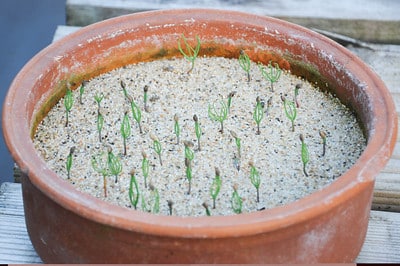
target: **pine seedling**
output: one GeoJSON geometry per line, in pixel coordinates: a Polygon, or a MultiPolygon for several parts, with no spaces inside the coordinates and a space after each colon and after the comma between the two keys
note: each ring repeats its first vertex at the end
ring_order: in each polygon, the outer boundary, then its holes
{"type": "Polygon", "coordinates": [[[120,130],[122,138],[123,138],[123,145],[124,153],[123,153],[126,157],[127,153],[127,148],[126,141],[129,136],[130,136],[131,132],[131,128],[129,120],[128,111],[125,111],[121,124],[120,130]]]}
{"type": "Polygon", "coordinates": [[[204,208],[207,216],[211,216],[211,212],[210,212],[208,204],[205,202],[204,201],[202,205],[204,208]]]}
{"type": "Polygon", "coordinates": [[[303,165],[303,172],[306,177],[308,177],[308,174],[306,170],[306,166],[309,161],[309,155],[308,148],[304,140],[304,136],[301,134],[300,133],[301,149],[301,158],[303,165]]]}
{"type": "Polygon", "coordinates": [[[189,141],[183,141],[184,145],[185,158],[189,159],[190,162],[193,161],[194,157],[194,152],[190,149],[194,146],[193,142],[189,141]]]}
{"type": "Polygon", "coordinates": [[[238,137],[236,133],[237,132],[235,132],[231,130],[230,131],[231,136],[235,139],[235,142],[237,149],[239,159],[241,156],[241,138],[238,137]]]}
{"type": "Polygon", "coordinates": [[[240,54],[238,59],[239,63],[239,64],[243,70],[247,73],[247,82],[250,82],[250,70],[251,62],[249,57],[244,50],[240,50],[240,54]]]}
{"type": "Polygon", "coordinates": [[[326,150],[326,139],[327,137],[325,132],[323,131],[319,131],[319,134],[322,140],[322,145],[323,149],[322,152],[322,156],[325,156],[326,150]]]}
{"type": "Polygon", "coordinates": [[[200,50],[201,42],[199,36],[195,35],[196,41],[196,46],[193,48],[188,42],[183,33],[180,40],[178,40],[178,48],[179,50],[186,60],[187,60],[191,63],[191,67],[187,72],[188,74],[193,70],[195,61],[198,56],[200,50]],[[183,40],[185,47],[185,51],[182,49],[181,44],[181,40],[183,40]]]}
{"type": "Polygon", "coordinates": [[[236,91],[232,91],[234,92],[230,92],[228,95],[228,101],[227,105],[228,109],[228,113],[230,113],[230,111],[232,103],[232,99],[236,93],[236,91]]]}
{"type": "Polygon", "coordinates": [[[195,132],[197,140],[198,146],[198,150],[200,151],[201,149],[200,140],[202,133],[201,129],[197,115],[194,115],[193,118],[195,125],[195,132]]]}
{"type": "Polygon", "coordinates": [[[122,87],[123,93],[125,98],[128,98],[128,93],[126,88],[126,84],[122,79],[120,82],[121,89],[122,87]]]}
{"type": "Polygon", "coordinates": [[[256,99],[256,103],[253,115],[253,118],[257,125],[257,130],[256,134],[259,135],[261,134],[260,130],[260,126],[261,120],[262,120],[264,116],[264,112],[262,104],[259,95],[256,99]]]}
{"type": "Polygon", "coordinates": [[[147,155],[143,150],[142,153],[142,165],[141,165],[143,177],[144,177],[144,183],[146,189],[147,187],[147,181],[149,174],[149,161],[147,155]]]}
{"type": "Polygon", "coordinates": [[[293,133],[294,131],[294,122],[297,116],[297,109],[295,103],[291,101],[289,101],[283,96],[281,96],[282,101],[283,101],[285,113],[287,117],[291,122],[291,127],[293,133]]]}
{"type": "Polygon", "coordinates": [[[73,159],[73,154],[75,150],[75,147],[71,147],[70,150],[69,154],[68,154],[66,162],[67,178],[70,179],[70,173],[72,165],[73,159]]]}
{"type": "Polygon", "coordinates": [[[107,197],[107,180],[106,178],[108,174],[108,169],[107,162],[108,161],[104,160],[103,161],[104,153],[102,153],[92,157],[91,162],[93,169],[97,172],[102,175],[103,179],[103,185],[104,197],[107,197]]]}
{"type": "Polygon", "coordinates": [[[261,182],[260,175],[258,171],[254,165],[255,164],[251,161],[249,162],[250,170],[250,178],[251,182],[256,189],[256,199],[258,203],[259,201],[259,189],[261,182]]]}
{"type": "Polygon", "coordinates": [[[81,85],[79,91],[79,101],[82,106],[83,102],[83,96],[85,89],[86,84],[87,86],[88,81],[86,80],[84,80],[81,85]]]}
{"type": "Polygon", "coordinates": [[[270,81],[271,87],[271,91],[274,92],[274,89],[273,84],[279,80],[280,76],[282,71],[277,63],[273,64],[276,66],[274,68],[271,63],[271,61],[268,65],[268,71],[266,71],[264,67],[260,62],[259,65],[258,65],[263,77],[268,80],[270,81]]]}
{"type": "Polygon", "coordinates": [[[268,116],[272,107],[272,96],[268,99],[267,103],[267,107],[265,112],[266,116],[268,116]]]}
{"type": "Polygon", "coordinates": [[[173,210],[173,206],[174,202],[171,200],[167,200],[168,209],[169,211],[169,215],[172,216],[173,210]]]}
{"type": "Polygon", "coordinates": [[[64,105],[66,112],[66,120],[65,127],[68,127],[69,121],[69,115],[73,105],[73,96],[72,91],[69,84],[68,84],[65,97],[64,100],[64,105]]]}
{"type": "Polygon", "coordinates": [[[191,161],[187,158],[185,158],[186,173],[186,177],[189,183],[188,187],[188,191],[187,194],[190,194],[191,192],[191,188],[192,174],[191,161]]]}
{"type": "Polygon", "coordinates": [[[151,193],[151,212],[154,213],[159,213],[160,209],[159,204],[160,206],[160,198],[159,193],[157,189],[158,188],[155,188],[153,184],[149,184],[149,186],[151,193]]]}
{"type": "Polygon", "coordinates": [[[131,109],[132,111],[133,117],[137,123],[139,128],[140,134],[142,134],[141,121],[141,117],[142,117],[140,108],[137,106],[133,99],[130,95],[128,95],[128,99],[131,105],[131,109]]]}
{"type": "Polygon", "coordinates": [[[101,110],[98,110],[97,115],[97,126],[99,142],[103,141],[102,140],[102,131],[104,123],[104,118],[100,111],[101,110]]]}
{"type": "Polygon", "coordinates": [[[157,154],[159,158],[160,165],[162,166],[163,164],[162,165],[162,160],[161,156],[162,148],[161,144],[157,137],[153,134],[151,132],[150,137],[153,141],[153,148],[154,150],[157,154]]]}
{"type": "Polygon", "coordinates": [[[220,174],[220,170],[217,168],[215,168],[215,176],[211,185],[210,190],[210,194],[213,201],[213,209],[217,208],[216,207],[216,198],[217,198],[221,188],[222,182],[220,174]]]}
{"type": "Polygon", "coordinates": [[[118,176],[122,171],[122,165],[119,157],[114,155],[111,147],[108,147],[107,152],[107,158],[108,168],[110,172],[110,176],[111,175],[115,176],[115,183],[119,182],[118,181],[118,176]]]}
{"type": "Polygon", "coordinates": [[[242,207],[243,201],[239,194],[237,190],[238,186],[236,183],[233,187],[233,192],[231,198],[231,206],[233,210],[236,214],[238,214],[242,213],[242,207]]]}
{"type": "Polygon", "coordinates": [[[300,84],[296,84],[294,91],[294,101],[296,105],[296,108],[299,108],[300,106],[298,98],[300,88],[302,87],[302,84],[298,83],[300,84]]]}
{"type": "Polygon", "coordinates": [[[137,205],[139,200],[139,195],[140,195],[137,181],[135,177],[135,171],[133,168],[130,172],[130,181],[129,194],[129,198],[131,203],[135,210],[137,209],[137,205]]]}
{"type": "Polygon", "coordinates": [[[147,112],[149,111],[147,103],[148,101],[148,89],[149,89],[148,85],[145,85],[143,89],[144,94],[143,97],[144,106],[144,110],[147,112]]]}
{"type": "Polygon", "coordinates": [[[174,116],[174,132],[176,136],[177,142],[176,144],[179,145],[180,137],[180,131],[181,133],[179,122],[179,117],[176,113],[174,116]]]}
{"type": "Polygon", "coordinates": [[[98,108],[98,110],[100,110],[100,106],[101,102],[104,98],[104,95],[102,94],[96,94],[94,97],[95,100],[97,104],[98,108]]]}
{"type": "Polygon", "coordinates": [[[220,101],[220,107],[218,110],[215,105],[216,104],[211,105],[210,103],[208,106],[208,115],[211,120],[215,121],[219,121],[221,126],[220,131],[222,134],[224,130],[223,123],[227,118],[228,114],[228,108],[227,104],[223,101],[220,101]]]}

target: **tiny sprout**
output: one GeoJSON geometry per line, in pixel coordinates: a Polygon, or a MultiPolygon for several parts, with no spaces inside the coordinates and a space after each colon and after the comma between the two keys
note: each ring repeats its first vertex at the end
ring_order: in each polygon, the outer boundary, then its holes
{"type": "Polygon", "coordinates": [[[233,187],[233,191],[231,199],[231,206],[233,210],[236,214],[238,214],[242,213],[242,207],[243,201],[238,192],[237,191],[237,185],[236,183],[233,187]]]}
{"type": "Polygon", "coordinates": [[[143,150],[142,153],[142,167],[141,165],[143,175],[144,177],[144,184],[147,189],[147,180],[149,173],[149,161],[147,155],[143,150]]]}
{"type": "Polygon", "coordinates": [[[155,188],[153,184],[150,184],[149,187],[151,191],[152,205],[151,212],[154,213],[159,213],[160,208],[159,207],[160,198],[159,193],[157,189],[158,188],[155,188]]]}
{"type": "Polygon", "coordinates": [[[133,99],[130,95],[128,95],[128,99],[131,105],[131,108],[133,116],[139,127],[140,134],[142,134],[141,121],[141,111],[139,107],[136,104],[133,99]]]}
{"type": "Polygon", "coordinates": [[[154,134],[150,134],[150,137],[153,141],[153,148],[158,155],[160,164],[162,167],[162,160],[161,155],[162,149],[161,144],[158,139],[154,134]]]}
{"type": "Polygon", "coordinates": [[[176,113],[174,116],[174,132],[176,136],[177,140],[177,143],[175,144],[179,145],[180,129],[179,121],[179,117],[176,113]]]}
{"type": "Polygon", "coordinates": [[[172,215],[173,207],[174,202],[171,200],[167,200],[167,203],[170,217],[172,215]]]}
{"type": "Polygon", "coordinates": [[[192,174],[191,161],[187,158],[185,158],[186,173],[186,177],[189,183],[188,191],[187,194],[190,194],[191,192],[191,188],[192,174]]]}
{"type": "Polygon", "coordinates": [[[263,118],[264,114],[263,107],[261,103],[261,102],[259,95],[256,99],[256,103],[253,115],[253,118],[257,125],[257,130],[256,134],[259,135],[261,134],[260,129],[260,123],[263,118]]]}
{"type": "Polygon", "coordinates": [[[97,126],[99,141],[100,142],[102,141],[102,137],[101,136],[102,130],[104,123],[104,118],[100,111],[101,110],[98,110],[97,115],[97,126]]]}
{"type": "Polygon", "coordinates": [[[299,91],[299,90],[302,86],[302,84],[300,83],[298,84],[296,84],[294,92],[294,101],[296,104],[296,108],[299,108],[300,106],[298,99],[299,91]]]}
{"type": "Polygon", "coordinates": [[[72,166],[73,154],[75,150],[75,147],[71,147],[70,150],[69,155],[68,153],[66,164],[67,174],[67,178],[70,179],[70,171],[72,166]]]}
{"type": "Polygon", "coordinates": [[[86,80],[84,80],[81,85],[79,91],[79,101],[82,106],[83,102],[83,96],[85,89],[86,84],[87,86],[88,81],[86,80]]]}
{"type": "Polygon", "coordinates": [[[124,155],[128,154],[127,153],[127,151],[126,142],[127,138],[130,136],[131,132],[131,128],[129,120],[128,112],[126,111],[125,111],[121,125],[120,130],[123,139],[124,155]]]}
{"type": "Polygon", "coordinates": [[[180,40],[178,40],[178,48],[181,53],[184,57],[184,58],[190,62],[191,62],[191,67],[187,72],[188,74],[193,70],[195,61],[198,56],[200,49],[201,42],[199,36],[195,35],[196,41],[196,46],[195,48],[191,47],[186,38],[183,33],[180,40]],[[185,45],[186,51],[183,50],[181,46],[181,41],[182,39],[185,45]]]}
{"type": "Polygon", "coordinates": [[[125,82],[122,80],[121,79],[120,84],[124,94],[125,98],[128,98],[128,92],[127,91],[125,82]]]}
{"type": "Polygon", "coordinates": [[[325,156],[326,150],[326,137],[327,137],[325,132],[323,131],[319,131],[319,134],[322,140],[323,147],[322,156],[325,156]]]}
{"type": "Polygon", "coordinates": [[[251,182],[256,189],[257,196],[256,194],[256,197],[258,203],[259,201],[259,189],[261,181],[260,176],[258,171],[254,165],[255,164],[251,161],[249,162],[250,170],[250,178],[251,182]]]}
{"type": "Polygon", "coordinates": [[[249,57],[244,50],[240,50],[240,54],[238,59],[239,63],[239,64],[243,70],[247,73],[247,81],[250,82],[250,59],[249,57]]]}
{"type": "Polygon", "coordinates": [[[228,101],[227,105],[228,109],[228,114],[230,111],[230,110],[232,103],[232,99],[236,93],[236,91],[232,91],[234,92],[230,92],[228,95],[228,101]]]}
{"type": "Polygon", "coordinates": [[[205,209],[205,211],[207,216],[211,216],[211,212],[210,212],[208,204],[205,202],[204,201],[202,205],[205,209]]]}
{"type": "Polygon", "coordinates": [[[280,77],[281,73],[281,70],[278,64],[277,63],[273,64],[276,66],[274,68],[271,64],[271,62],[269,62],[268,67],[268,73],[264,68],[264,67],[261,63],[258,65],[263,77],[270,81],[271,87],[271,91],[273,92],[274,90],[273,83],[277,82],[280,77]]]}
{"type": "Polygon", "coordinates": [[[132,205],[135,209],[136,211],[139,198],[139,189],[137,181],[135,177],[135,171],[133,168],[130,173],[130,181],[129,194],[129,198],[132,205]],[[135,187],[135,191],[134,189],[135,187]]]}
{"type": "Polygon", "coordinates": [[[266,112],[266,116],[268,116],[270,112],[270,110],[272,106],[272,96],[268,99],[267,103],[267,107],[266,110],[265,114],[266,112]]]}
{"type": "Polygon", "coordinates": [[[97,172],[102,175],[103,179],[103,183],[104,197],[107,197],[107,183],[106,176],[108,175],[107,162],[106,160],[103,160],[103,157],[104,153],[102,153],[92,157],[91,162],[93,169],[97,172]]]}
{"type": "Polygon", "coordinates": [[[306,170],[306,166],[309,161],[309,155],[308,148],[304,140],[304,136],[301,134],[300,133],[301,149],[301,158],[303,165],[303,172],[306,177],[308,177],[307,171],[306,170]]]}
{"type": "Polygon", "coordinates": [[[287,117],[291,122],[292,133],[293,131],[294,133],[294,122],[297,116],[297,109],[295,103],[291,101],[289,101],[283,96],[281,96],[281,98],[284,104],[284,107],[285,113],[287,117]]]}
{"type": "Polygon", "coordinates": [[[221,188],[222,182],[220,175],[220,172],[218,168],[215,168],[215,176],[211,185],[210,189],[210,193],[211,197],[213,200],[213,209],[217,208],[216,207],[216,199],[219,193],[221,188]]]}
{"type": "Polygon", "coordinates": [[[104,95],[102,94],[96,94],[94,97],[95,100],[98,106],[98,110],[100,110],[100,104],[104,97],[104,95]]]}
{"type": "Polygon", "coordinates": [[[183,141],[185,149],[184,148],[185,154],[185,158],[189,159],[189,161],[192,161],[194,158],[194,153],[190,148],[194,146],[193,142],[189,141],[183,141]]]}
{"type": "Polygon", "coordinates": [[[143,97],[144,105],[144,109],[147,113],[149,110],[147,105],[148,97],[148,89],[149,89],[148,85],[145,85],[143,89],[144,93],[144,99],[143,97]]]}
{"type": "Polygon", "coordinates": [[[193,119],[195,123],[195,132],[198,144],[198,148],[199,152],[201,150],[200,141],[200,140],[202,133],[201,129],[197,115],[195,115],[194,114],[193,119]]]}
{"type": "Polygon", "coordinates": [[[122,165],[120,161],[119,157],[114,155],[111,147],[108,147],[107,152],[107,160],[108,166],[110,173],[110,175],[114,175],[115,177],[115,183],[119,182],[118,181],[118,176],[122,171],[122,165]]]}
{"type": "Polygon", "coordinates": [[[230,130],[231,137],[232,136],[235,140],[235,142],[237,149],[239,159],[241,156],[241,140],[234,131],[230,130]]]}
{"type": "Polygon", "coordinates": [[[66,112],[66,120],[65,127],[68,127],[69,121],[69,114],[72,108],[73,104],[73,98],[72,91],[69,84],[68,84],[65,97],[64,100],[64,104],[66,112]]]}
{"type": "Polygon", "coordinates": [[[222,134],[223,132],[223,123],[225,119],[226,121],[228,114],[228,108],[227,104],[223,101],[220,101],[220,108],[217,110],[214,103],[212,106],[209,103],[208,110],[208,115],[210,119],[215,121],[219,121],[221,126],[220,131],[222,134]]]}

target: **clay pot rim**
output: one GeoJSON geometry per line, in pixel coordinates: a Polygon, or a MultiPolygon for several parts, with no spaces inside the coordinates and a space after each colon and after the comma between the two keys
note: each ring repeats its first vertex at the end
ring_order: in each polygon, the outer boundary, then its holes
{"type": "Polygon", "coordinates": [[[390,158],[397,135],[397,116],[393,102],[390,95],[383,82],[365,64],[346,49],[323,36],[297,25],[277,19],[234,11],[210,9],[185,9],[181,10],[171,10],[151,11],[122,16],[93,24],[83,28],[50,45],[40,52],[27,63],[12,82],[4,104],[3,113],[3,128],[5,140],[12,156],[23,172],[29,174],[31,182],[45,194],[64,207],[85,217],[101,223],[131,231],[139,231],[157,235],[204,238],[249,235],[281,229],[297,223],[301,223],[324,213],[341,204],[370,182],[374,182],[374,177],[390,158]],[[348,66],[352,72],[366,76],[370,79],[366,88],[374,97],[381,97],[373,102],[374,108],[383,112],[379,120],[375,118],[373,131],[369,137],[369,143],[366,149],[356,163],[352,167],[333,183],[325,188],[297,201],[284,206],[262,211],[232,216],[206,217],[190,217],[160,216],[115,206],[78,191],[71,185],[57,176],[54,172],[47,168],[45,163],[35,151],[29,136],[30,129],[22,111],[18,112],[14,109],[23,108],[24,104],[21,91],[29,92],[25,87],[20,87],[21,83],[26,79],[34,81],[46,65],[54,63],[54,56],[60,54],[57,49],[65,50],[72,45],[76,45],[89,36],[94,37],[99,34],[98,27],[101,33],[117,28],[114,24],[125,23],[131,20],[165,15],[173,17],[184,14],[187,18],[206,15],[207,19],[213,18],[217,19],[221,17],[229,19],[234,18],[235,22],[242,21],[247,24],[268,23],[279,24],[279,27],[287,27],[290,31],[303,34],[308,37],[312,37],[316,46],[329,47],[335,50],[335,54],[343,56],[342,62],[347,60],[351,62],[348,66]],[[41,67],[35,69],[36,64],[41,67]],[[40,167],[35,171],[31,170],[40,167]]]}

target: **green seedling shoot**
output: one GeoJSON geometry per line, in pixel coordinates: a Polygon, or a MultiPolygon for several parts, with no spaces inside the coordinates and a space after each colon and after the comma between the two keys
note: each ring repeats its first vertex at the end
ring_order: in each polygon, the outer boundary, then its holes
{"type": "Polygon", "coordinates": [[[103,179],[103,183],[104,197],[107,197],[107,180],[106,178],[109,173],[108,169],[107,160],[104,159],[104,153],[102,153],[92,157],[91,162],[93,169],[97,172],[102,175],[103,179]]]}
{"type": "Polygon", "coordinates": [[[121,89],[122,88],[124,95],[125,98],[128,98],[128,93],[126,88],[126,84],[122,79],[120,82],[121,89]]]}
{"type": "Polygon", "coordinates": [[[86,84],[87,86],[88,81],[86,80],[84,80],[81,85],[79,91],[79,101],[82,106],[83,102],[83,96],[85,89],[86,84]]]}
{"type": "Polygon", "coordinates": [[[293,133],[294,131],[294,122],[297,116],[297,109],[295,103],[291,101],[289,101],[283,96],[281,96],[282,101],[283,101],[285,113],[287,117],[291,122],[291,127],[293,133]]]}
{"type": "Polygon", "coordinates": [[[238,187],[236,183],[233,187],[233,191],[234,190],[231,197],[231,206],[234,212],[234,213],[238,214],[242,213],[242,207],[243,201],[239,194],[237,190],[238,187]]]}
{"type": "Polygon", "coordinates": [[[128,95],[128,99],[131,105],[131,109],[132,111],[133,117],[137,123],[139,128],[140,134],[142,134],[141,121],[141,117],[142,117],[140,108],[137,106],[133,99],[130,95],[128,95]]]}
{"type": "Polygon", "coordinates": [[[224,130],[223,123],[227,118],[228,114],[228,108],[227,104],[223,101],[220,101],[220,107],[218,110],[215,105],[216,104],[211,105],[210,103],[208,106],[208,115],[211,120],[220,122],[221,128],[220,127],[220,131],[222,134],[224,130]]]}
{"type": "Polygon", "coordinates": [[[144,183],[146,189],[147,187],[147,181],[149,174],[149,161],[147,155],[143,150],[142,152],[142,164],[141,169],[142,167],[142,172],[144,179],[144,183]]]}
{"type": "Polygon", "coordinates": [[[153,148],[154,150],[157,154],[159,158],[160,165],[162,166],[163,164],[162,165],[162,160],[161,156],[162,148],[161,144],[157,137],[153,134],[150,134],[150,137],[153,141],[153,148]]]}
{"type": "Polygon", "coordinates": [[[68,154],[66,162],[67,178],[70,179],[70,173],[72,165],[73,159],[73,154],[75,150],[75,147],[71,147],[70,150],[69,154],[68,154]]]}
{"type": "Polygon", "coordinates": [[[69,85],[67,87],[66,94],[64,100],[64,104],[66,112],[66,120],[65,127],[68,127],[69,121],[69,114],[72,108],[73,104],[73,96],[72,91],[69,85]]]}
{"type": "Polygon", "coordinates": [[[327,137],[325,132],[323,131],[319,131],[319,134],[322,140],[322,145],[323,149],[322,152],[322,156],[325,156],[326,150],[326,141],[327,143],[326,139],[327,137]]]}
{"type": "Polygon", "coordinates": [[[192,173],[191,161],[187,158],[185,158],[186,173],[186,177],[189,183],[188,187],[188,191],[187,194],[190,194],[191,192],[192,173]]]}
{"type": "Polygon", "coordinates": [[[299,108],[300,106],[298,98],[300,88],[302,87],[302,84],[298,83],[300,84],[296,84],[294,91],[294,101],[296,105],[296,108],[299,108]]]}
{"type": "Polygon", "coordinates": [[[280,76],[282,71],[277,63],[273,64],[276,66],[274,68],[271,63],[271,61],[268,65],[268,71],[266,71],[264,67],[260,62],[258,66],[264,78],[270,81],[271,87],[271,91],[274,92],[274,89],[273,84],[279,80],[280,76]]]}
{"type": "Polygon", "coordinates": [[[249,162],[250,170],[250,178],[251,182],[256,189],[256,199],[258,203],[259,201],[259,189],[261,182],[260,175],[258,171],[254,165],[255,164],[251,161],[249,162]]]}
{"type": "Polygon", "coordinates": [[[172,216],[173,210],[173,206],[174,202],[171,200],[167,200],[168,209],[169,211],[169,215],[172,216]]]}
{"type": "Polygon", "coordinates": [[[260,126],[261,120],[262,120],[264,116],[264,112],[262,104],[259,95],[256,99],[256,103],[253,115],[253,118],[257,125],[257,130],[256,134],[259,135],[261,134],[260,130],[260,126]]]}
{"type": "Polygon", "coordinates": [[[97,104],[98,108],[98,110],[100,110],[100,106],[101,102],[104,98],[104,95],[102,94],[96,94],[94,97],[95,100],[97,104]]]}
{"type": "Polygon", "coordinates": [[[176,136],[177,142],[176,144],[179,145],[180,139],[180,131],[181,133],[179,122],[179,117],[176,113],[174,116],[174,132],[176,136]]]}
{"type": "Polygon", "coordinates": [[[110,176],[111,175],[115,176],[115,183],[119,182],[118,181],[118,176],[122,171],[122,165],[119,157],[114,155],[111,147],[108,147],[107,152],[107,158],[108,168],[110,172],[110,176]]]}
{"type": "Polygon", "coordinates": [[[135,210],[137,209],[137,205],[139,200],[139,189],[137,181],[135,177],[135,171],[133,168],[130,172],[130,181],[129,194],[129,198],[131,203],[135,210]]]}
{"type": "Polygon", "coordinates": [[[141,209],[145,212],[151,212],[151,210],[148,206],[144,193],[142,193],[141,196],[141,209]]]}
{"type": "Polygon", "coordinates": [[[148,98],[148,89],[149,89],[148,85],[145,85],[143,89],[144,95],[143,99],[144,103],[144,110],[147,112],[149,112],[148,105],[147,106],[148,98]]]}
{"type": "Polygon", "coordinates": [[[216,198],[217,198],[221,188],[222,182],[220,174],[220,170],[217,168],[215,168],[215,176],[211,185],[210,190],[210,194],[213,201],[213,209],[217,208],[216,207],[216,198]]]}
{"type": "Polygon", "coordinates": [[[232,99],[236,93],[236,91],[232,91],[234,92],[230,92],[228,95],[228,101],[227,105],[228,109],[228,113],[230,113],[230,111],[232,103],[232,99]]]}
{"type": "Polygon", "coordinates": [[[240,54],[238,59],[239,63],[239,64],[243,70],[247,73],[247,82],[250,82],[250,68],[251,62],[249,57],[244,50],[240,50],[240,54]]]}
{"type": "Polygon", "coordinates": [[[160,209],[160,198],[159,193],[157,189],[153,184],[150,184],[149,186],[151,193],[151,200],[150,205],[152,206],[151,208],[151,212],[157,214],[155,213],[159,213],[160,209]]]}
{"type": "Polygon", "coordinates": [[[238,137],[236,133],[237,132],[235,132],[231,130],[230,133],[233,138],[234,138],[237,149],[238,156],[240,159],[241,155],[241,138],[238,137]]]}
{"type": "Polygon", "coordinates": [[[197,140],[198,146],[198,150],[201,151],[200,139],[202,134],[201,128],[199,122],[197,115],[194,115],[193,118],[195,125],[195,132],[197,140]]]}
{"type": "Polygon", "coordinates": [[[121,124],[120,130],[122,138],[123,138],[123,146],[124,152],[123,150],[125,157],[127,154],[127,148],[126,141],[129,136],[130,136],[131,132],[131,128],[129,120],[128,111],[125,111],[121,124]]]}
{"type": "Polygon", "coordinates": [[[211,212],[210,212],[208,204],[205,202],[204,201],[202,205],[205,209],[205,211],[207,216],[211,216],[211,212]]]}
{"type": "Polygon", "coordinates": [[[301,158],[303,165],[303,172],[306,177],[308,177],[308,174],[306,170],[306,166],[309,161],[309,155],[308,148],[304,140],[304,136],[301,134],[300,133],[301,149],[301,158]]]}
{"type": "Polygon", "coordinates": [[[102,131],[104,123],[104,118],[100,111],[101,110],[98,110],[97,115],[97,126],[99,142],[103,141],[102,140],[102,131]]]}
{"type": "Polygon", "coordinates": [[[188,42],[183,33],[180,40],[178,40],[178,48],[179,50],[186,60],[187,60],[191,63],[191,67],[187,72],[188,74],[193,70],[195,61],[198,56],[200,50],[201,42],[199,36],[195,35],[196,41],[196,45],[194,49],[188,42]],[[181,44],[181,40],[183,40],[185,47],[185,51],[182,49],[181,44]]]}
{"type": "Polygon", "coordinates": [[[193,142],[189,141],[183,141],[184,145],[185,158],[189,159],[189,161],[193,161],[194,157],[194,152],[190,149],[194,146],[193,142]]]}

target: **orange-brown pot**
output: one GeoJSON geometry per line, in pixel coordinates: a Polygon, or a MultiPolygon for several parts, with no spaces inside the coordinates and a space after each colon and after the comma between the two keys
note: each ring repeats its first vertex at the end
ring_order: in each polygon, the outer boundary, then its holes
{"type": "Polygon", "coordinates": [[[358,255],[366,234],[375,177],[391,156],[397,133],[397,118],[393,102],[383,82],[359,59],[344,48],[324,37],[304,28],[276,19],[235,12],[197,9],[147,12],[124,16],[91,25],[54,43],[42,51],[26,64],[12,83],[4,104],[3,115],[3,129],[6,142],[13,157],[23,172],[22,185],[27,228],[34,247],[44,262],[61,263],[266,263],[291,262],[353,262],[358,255]],[[333,92],[356,112],[365,129],[368,145],[355,165],[329,186],[296,202],[274,209],[231,216],[190,218],[159,216],[114,206],[80,192],[53,172],[35,150],[31,139],[38,123],[63,94],[67,82],[78,84],[83,80],[126,64],[178,55],[177,41],[183,32],[189,38],[199,35],[202,40],[202,53],[211,56],[238,57],[240,49],[246,49],[252,60],[267,63],[271,60],[277,62],[280,66],[319,84],[322,88],[333,92]]]}

